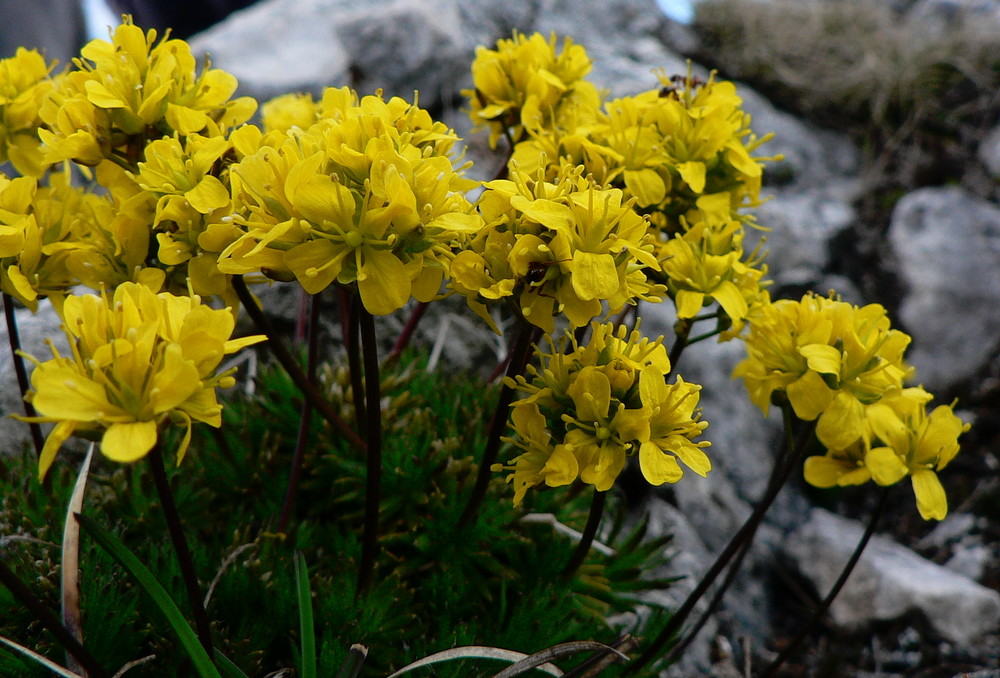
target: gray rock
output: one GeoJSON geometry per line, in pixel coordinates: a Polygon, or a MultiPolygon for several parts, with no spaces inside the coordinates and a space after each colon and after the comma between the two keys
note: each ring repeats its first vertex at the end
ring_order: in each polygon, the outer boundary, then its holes
{"type": "MultiPolygon", "coordinates": [[[[894,620],[916,612],[924,616],[932,629],[943,638],[962,647],[970,647],[985,634],[995,632],[1000,624],[1000,594],[919,556],[910,550],[884,537],[874,536],[841,593],[830,608],[830,615],[837,626],[855,630],[861,629],[876,621],[894,620]]],[[[814,508],[807,523],[791,534],[784,545],[784,552],[822,597],[831,588],[864,532],[860,523],[814,508]]]]}
{"type": "MultiPolygon", "coordinates": [[[[9,418],[11,414],[24,415],[23,404],[11,354],[6,323],[0,320],[0,455],[12,453],[21,449],[30,436],[28,424],[9,418]]],[[[46,338],[51,338],[59,351],[65,355],[69,350],[65,337],[60,328],[61,321],[47,300],[39,303],[39,313],[34,314],[28,309],[20,308],[15,311],[18,333],[22,349],[42,361],[51,358],[52,354],[45,342],[46,338]]],[[[28,362],[26,366],[30,378],[32,365],[28,362]]]]}
{"type": "Polygon", "coordinates": [[[774,183],[791,184],[798,188],[828,187],[829,181],[857,175],[860,164],[860,153],[855,144],[845,135],[821,129],[778,109],[760,94],[743,84],[737,82],[737,91],[743,102],[743,108],[751,117],[751,128],[758,137],[773,133],[774,137],[754,153],[759,156],[784,155],[784,161],[770,164],[765,171],[765,180],[774,183]]]}
{"type": "Polygon", "coordinates": [[[329,20],[305,19],[312,16],[327,17],[332,3],[326,0],[266,0],[233,14],[225,21],[190,39],[194,55],[208,53],[214,65],[235,75],[240,82],[240,93],[253,96],[262,101],[288,92],[317,92],[325,85],[342,85],[347,83],[350,61],[333,22],[329,20]]]}
{"type": "Polygon", "coordinates": [[[1000,126],[992,129],[983,139],[980,144],[978,151],[979,158],[990,174],[994,178],[1000,179],[1000,126]]]}
{"type": "Polygon", "coordinates": [[[903,197],[894,208],[888,235],[898,261],[900,276],[908,289],[900,308],[900,321],[914,339],[907,356],[917,369],[917,380],[933,390],[943,389],[977,375],[995,352],[1000,334],[1000,315],[996,311],[996,301],[1000,291],[1000,208],[957,187],[920,189],[903,197]]]}
{"type": "Polygon", "coordinates": [[[762,249],[770,254],[767,259],[769,275],[781,288],[786,286],[815,289],[823,293],[823,271],[830,269],[830,243],[837,236],[852,226],[858,215],[851,203],[857,186],[853,181],[841,180],[822,187],[811,188],[785,187],[767,191],[769,199],[756,210],[758,224],[769,231],[747,229],[745,250],[751,251],[763,241],[762,249]]]}

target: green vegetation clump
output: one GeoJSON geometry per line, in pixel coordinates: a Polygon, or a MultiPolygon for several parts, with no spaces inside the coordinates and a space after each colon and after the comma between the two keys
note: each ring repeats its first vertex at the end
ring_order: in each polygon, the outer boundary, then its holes
{"type": "MultiPolygon", "coordinates": [[[[561,642],[591,637],[612,644],[624,630],[609,627],[606,617],[635,608],[634,590],[666,586],[669,582],[642,578],[651,566],[663,563],[664,539],[644,541],[642,524],[626,532],[619,521],[609,537],[618,552],[613,559],[594,552],[573,578],[560,576],[576,543],[547,523],[521,520],[526,511],[512,507],[507,486],[498,478],[475,521],[460,527],[458,518],[477,471],[472,458],[482,446],[497,391],[475,376],[425,372],[425,358],[408,354],[382,380],[386,427],[381,517],[383,554],[369,596],[354,596],[364,499],[364,457],[317,420],[291,527],[283,537],[275,529],[299,423],[300,397],[290,379],[279,368],[265,368],[258,377],[256,395],[240,395],[228,404],[221,433],[197,427],[191,453],[172,485],[181,518],[190,532],[195,568],[208,595],[207,607],[219,649],[250,676],[265,676],[283,667],[298,666],[299,628],[293,553],[301,551],[309,568],[315,618],[319,675],[335,675],[353,642],[370,649],[364,675],[385,675],[416,659],[460,645],[488,645],[530,652],[561,642]]],[[[102,664],[113,668],[155,653],[156,659],[129,670],[129,677],[186,675],[187,660],[154,604],[93,540],[84,538],[81,551],[84,638],[102,664]]],[[[75,479],[75,464],[56,464],[43,486],[37,480],[37,460],[28,453],[0,465],[0,525],[6,562],[51,609],[59,610],[59,546],[67,502],[75,479]]],[[[100,519],[143,559],[183,609],[185,590],[151,479],[140,465],[122,465],[96,458],[84,513],[100,519]]],[[[0,587],[0,634],[48,656],[60,657],[60,647],[6,588],[0,587]]],[[[586,517],[590,493],[535,492],[525,502],[529,513],[553,514],[557,521],[580,530],[586,517]]],[[[421,670],[424,676],[468,676],[504,666],[482,659],[447,662],[421,670]]],[[[45,667],[0,649],[0,676],[51,676],[45,667]]],[[[346,368],[330,363],[320,373],[332,401],[351,398],[346,368]]],[[[662,621],[661,611],[654,612],[653,627],[662,621]]]]}

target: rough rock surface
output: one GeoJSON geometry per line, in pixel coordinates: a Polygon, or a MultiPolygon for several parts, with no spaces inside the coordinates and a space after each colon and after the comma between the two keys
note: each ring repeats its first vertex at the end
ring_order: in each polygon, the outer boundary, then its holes
{"type": "MultiPolygon", "coordinates": [[[[20,392],[10,351],[6,324],[0,321],[0,403],[0,455],[18,450],[29,437],[27,424],[11,419],[7,415],[13,414],[24,415],[24,410],[20,392]]],[[[22,350],[42,360],[51,357],[51,352],[45,342],[46,338],[51,338],[58,349],[65,354],[68,350],[68,345],[60,328],[61,322],[48,302],[41,302],[39,306],[39,312],[33,315],[29,309],[20,308],[15,311],[16,319],[22,350]]],[[[31,366],[29,362],[27,368],[30,376],[31,366]]]]}
{"type": "MultiPolygon", "coordinates": [[[[961,646],[969,647],[987,633],[994,631],[1000,623],[1000,594],[948,569],[921,558],[912,551],[884,537],[874,536],[841,593],[830,608],[830,614],[836,624],[847,629],[863,628],[873,622],[898,619],[908,614],[919,613],[942,638],[961,646]]],[[[865,530],[860,524],[818,508],[813,510],[808,521],[785,540],[783,549],[822,597],[831,588],[865,530]]]]}
{"type": "Polygon", "coordinates": [[[895,207],[889,231],[889,239],[898,258],[901,276],[908,289],[900,310],[900,320],[914,340],[907,357],[917,368],[919,380],[932,390],[945,388],[972,377],[985,367],[1000,346],[1000,315],[997,311],[997,296],[1000,283],[1000,207],[980,199],[959,187],[921,189],[904,196],[895,207]]]}

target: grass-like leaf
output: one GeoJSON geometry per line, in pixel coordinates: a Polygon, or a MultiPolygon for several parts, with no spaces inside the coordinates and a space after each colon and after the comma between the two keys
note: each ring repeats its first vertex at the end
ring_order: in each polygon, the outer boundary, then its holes
{"type": "MultiPolygon", "coordinates": [[[[80,586],[80,526],[73,516],[82,512],[84,497],[96,443],[91,443],[71,495],[64,526],[62,546],[61,589],[62,619],[63,624],[81,644],[83,643],[80,586]]],[[[73,656],[67,650],[66,657],[67,667],[82,673],[82,668],[73,656]]]]}
{"type": "Polygon", "coordinates": [[[316,678],[317,672],[317,664],[316,643],[312,602],[308,571],[302,552],[295,551],[294,560],[301,640],[301,653],[300,674],[302,678],[316,678]]]}
{"type": "Polygon", "coordinates": [[[348,651],[348,655],[342,663],[335,677],[333,678],[356,678],[359,674],[363,666],[369,650],[363,645],[354,643],[348,651]]]}
{"type": "Polygon", "coordinates": [[[225,678],[249,678],[247,674],[240,669],[236,664],[216,648],[214,654],[216,665],[225,678]]]}
{"type": "Polygon", "coordinates": [[[32,650],[6,638],[0,636],[0,642],[6,645],[12,649],[26,656],[60,676],[67,678],[84,678],[79,674],[75,673],[53,662],[42,655],[37,653],[32,650]]]}
{"type": "MultiPolygon", "coordinates": [[[[495,659],[510,662],[516,664],[530,657],[526,654],[506,649],[486,646],[464,646],[446,650],[427,656],[408,665],[391,674],[388,678],[395,678],[414,669],[441,662],[462,659],[476,658],[483,659],[495,659]]],[[[554,676],[562,676],[562,671],[555,666],[544,662],[533,667],[554,676]]]]}
{"type": "Polygon", "coordinates": [[[566,643],[562,643],[535,653],[522,659],[511,666],[496,674],[492,678],[512,678],[547,663],[556,658],[582,652],[597,651],[616,654],[627,661],[628,657],[614,648],[595,641],[572,641],[566,643]]]}
{"type": "Polygon", "coordinates": [[[77,519],[84,530],[106,551],[130,573],[139,585],[150,597],[167,619],[191,660],[198,674],[203,678],[223,678],[178,607],[161,584],[142,562],[115,536],[93,519],[81,514],[76,514],[77,519]]]}

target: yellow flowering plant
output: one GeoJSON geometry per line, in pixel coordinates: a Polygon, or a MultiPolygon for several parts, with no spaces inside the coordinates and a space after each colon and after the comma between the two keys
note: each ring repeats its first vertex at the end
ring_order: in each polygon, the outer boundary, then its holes
{"type": "MultiPolygon", "coordinates": [[[[937,475],[959,452],[958,437],[968,428],[947,404],[930,409],[931,394],[906,382],[913,375],[903,356],[911,338],[892,327],[883,306],[853,306],[833,296],[772,301],[762,252],[744,249],[745,227],[754,226],[764,167],[772,159],[755,155],[767,137],[757,138],[734,85],[687,75],[658,74],[656,88],[610,101],[587,78],[590,56],[569,38],[515,33],[494,47],[479,47],[466,94],[474,127],[488,129],[490,148],[508,140],[503,172],[478,183],[457,151],[461,139],[417,102],[330,86],[318,96],[290,93],[263,103],[258,125],[249,122],[258,105],[248,97],[234,98],[236,78],[206,62],[200,70],[188,43],[136,27],[127,17],[106,39],[88,42],[69,71],[50,75],[52,69],[35,51],[0,60],[0,162],[10,160],[21,177],[0,176],[0,279],[10,329],[14,300],[34,310],[47,297],[59,313],[70,349],[47,360],[21,354],[35,366],[21,390],[32,407],[21,420],[54,425],[38,445],[38,475],[50,476],[58,452],[73,435],[96,442],[107,460],[150,463],[199,636],[186,647],[201,676],[217,676],[214,636],[161,458],[160,447],[172,439],[179,465],[191,447],[196,422],[223,427],[221,389],[234,384],[224,360],[265,338],[233,338],[241,303],[251,318],[274,341],[268,343],[301,395],[282,508],[255,522],[263,539],[310,540],[332,514],[343,534],[328,549],[357,571],[349,611],[366,596],[383,596],[387,606],[418,599],[423,581],[441,562],[418,560],[435,537],[412,528],[414,516],[444,514],[457,573],[505,570],[479,532],[503,527],[508,538],[525,543],[516,527],[518,512],[546,501],[571,505],[582,487],[590,493],[590,515],[561,580],[586,577],[580,566],[590,553],[606,499],[630,463],[651,486],[678,483],[687,471],[706,477],[712,468],[700,387],[675,373],[686,348],[711,337],[742,340],[748,353],[732,375],[766,417],[773,403],[786,415],[787,450],[776,456],[767,492],[703,581],[628,670],[638,672],[655,661],[736,551],[745,546],[813,438],[827,450],[804,462],[806,482],[821,488],[862,484],[893,485],[910,476],[920,516],[941,521],[948,503],[937,475]],[[384,376],[373,316],[389,316],[412,304],[414,324],[426,305],[453,293],[500,335],[502,314],[513,316],[515,330],[496,409],[477,458],[454,456],[451,438],[426,440],[406,428],[432,418],[423,408],[407,409],[411,393],[384,396],[398,376],[384,376]],[[309,301],[305,369],[255,301],[246,282],[294,282],[309,301]],[[338,287],[348,370],[342,382],[329,369],[320,379],[320,297],[338,287]],[[668,303],[676,320],[672,342],[641,334],[639,302],[668,303]],[[303,528],[291,520],[297,492],[322,483],[323,469],[345,470],[322,490],[324,509],[299,509],[303,528]],[[402,498],[382,497],[382,475],[428,483],[402,498]],[[495,498],[512,484],[514,517],[499,522],[495,498]],[[401,432],[414,440],[383,460],[383,436],[401,432]],[[315,409],[330,426],[318,434],[310,419],[315,409]],[[692,337],[692,327],[714,319],[714,330],[692,337]]],[[[310,595],[300,557],[295,558],[299,603],[305,617],[310,595]]],[[[491,604],[508,593],[487,588],[475,594],[491,604]]],[[[104,674],[81,645],[92,676],[104,674]]],[[[275,412],[288,405],[280,395],[266,405],[275,412]]]]}
{"type": "Polygon", "coordinates": [[[126,463],[143,457],[158,443],[164,425],[179,425],[185,432],[176,453],[179,464],[188,449],[193,421],[221,426],[221,406],[216,399],[216,388],[233,386],[232,370],[217,371],[225,356],[264,339],[261,335],[231,340],[235,322],[232,313],[203,305],[197,296],[179,297],[166,292],[157,294],[140,284],[127,282],[117,286],[113,296],[82,295],[68,297],[62,307],[63,328],[71,347],[71,356],[62,356],[52,344],[53,358],[43,362],[33,358],[32,389],[26,396],[41,416],[36,421],[56,423],[39,458],[39,474],[44,477],[62,444],[73,434],[99,436],[101,453],[113,460],[126,463]]]}
{"type": "Polygon", "coordinates": [[[678,460],[703,477],[712,467],[702,448],[709,446],[709,441],[693,442],[709,424],[700,420],[698,386],[684,382],[679,376],[673,385],[665,382],[672,369],[661,338],[651,342],[635,330],[594,323],[590,343],[580,347],[571,333],[567,333],[566,346],[550,345],[549,352],[536,351],[540,365],[527,368],[531,379],[519,376],[512,386],[528,395],[512,404],[513,430],[518,436],[509,440],[522,451],[509,466],[499,465],[495,469],[512,471],[507,480],[515,485],[514,503],[519,504],[528,488],[541,484],[554,487],[571,484],[578,478],[601,492],[607,492],[623,469],[628,456],[638,457],[641,473],[651,485],[676,482],[684,475],[678,460]]]}

